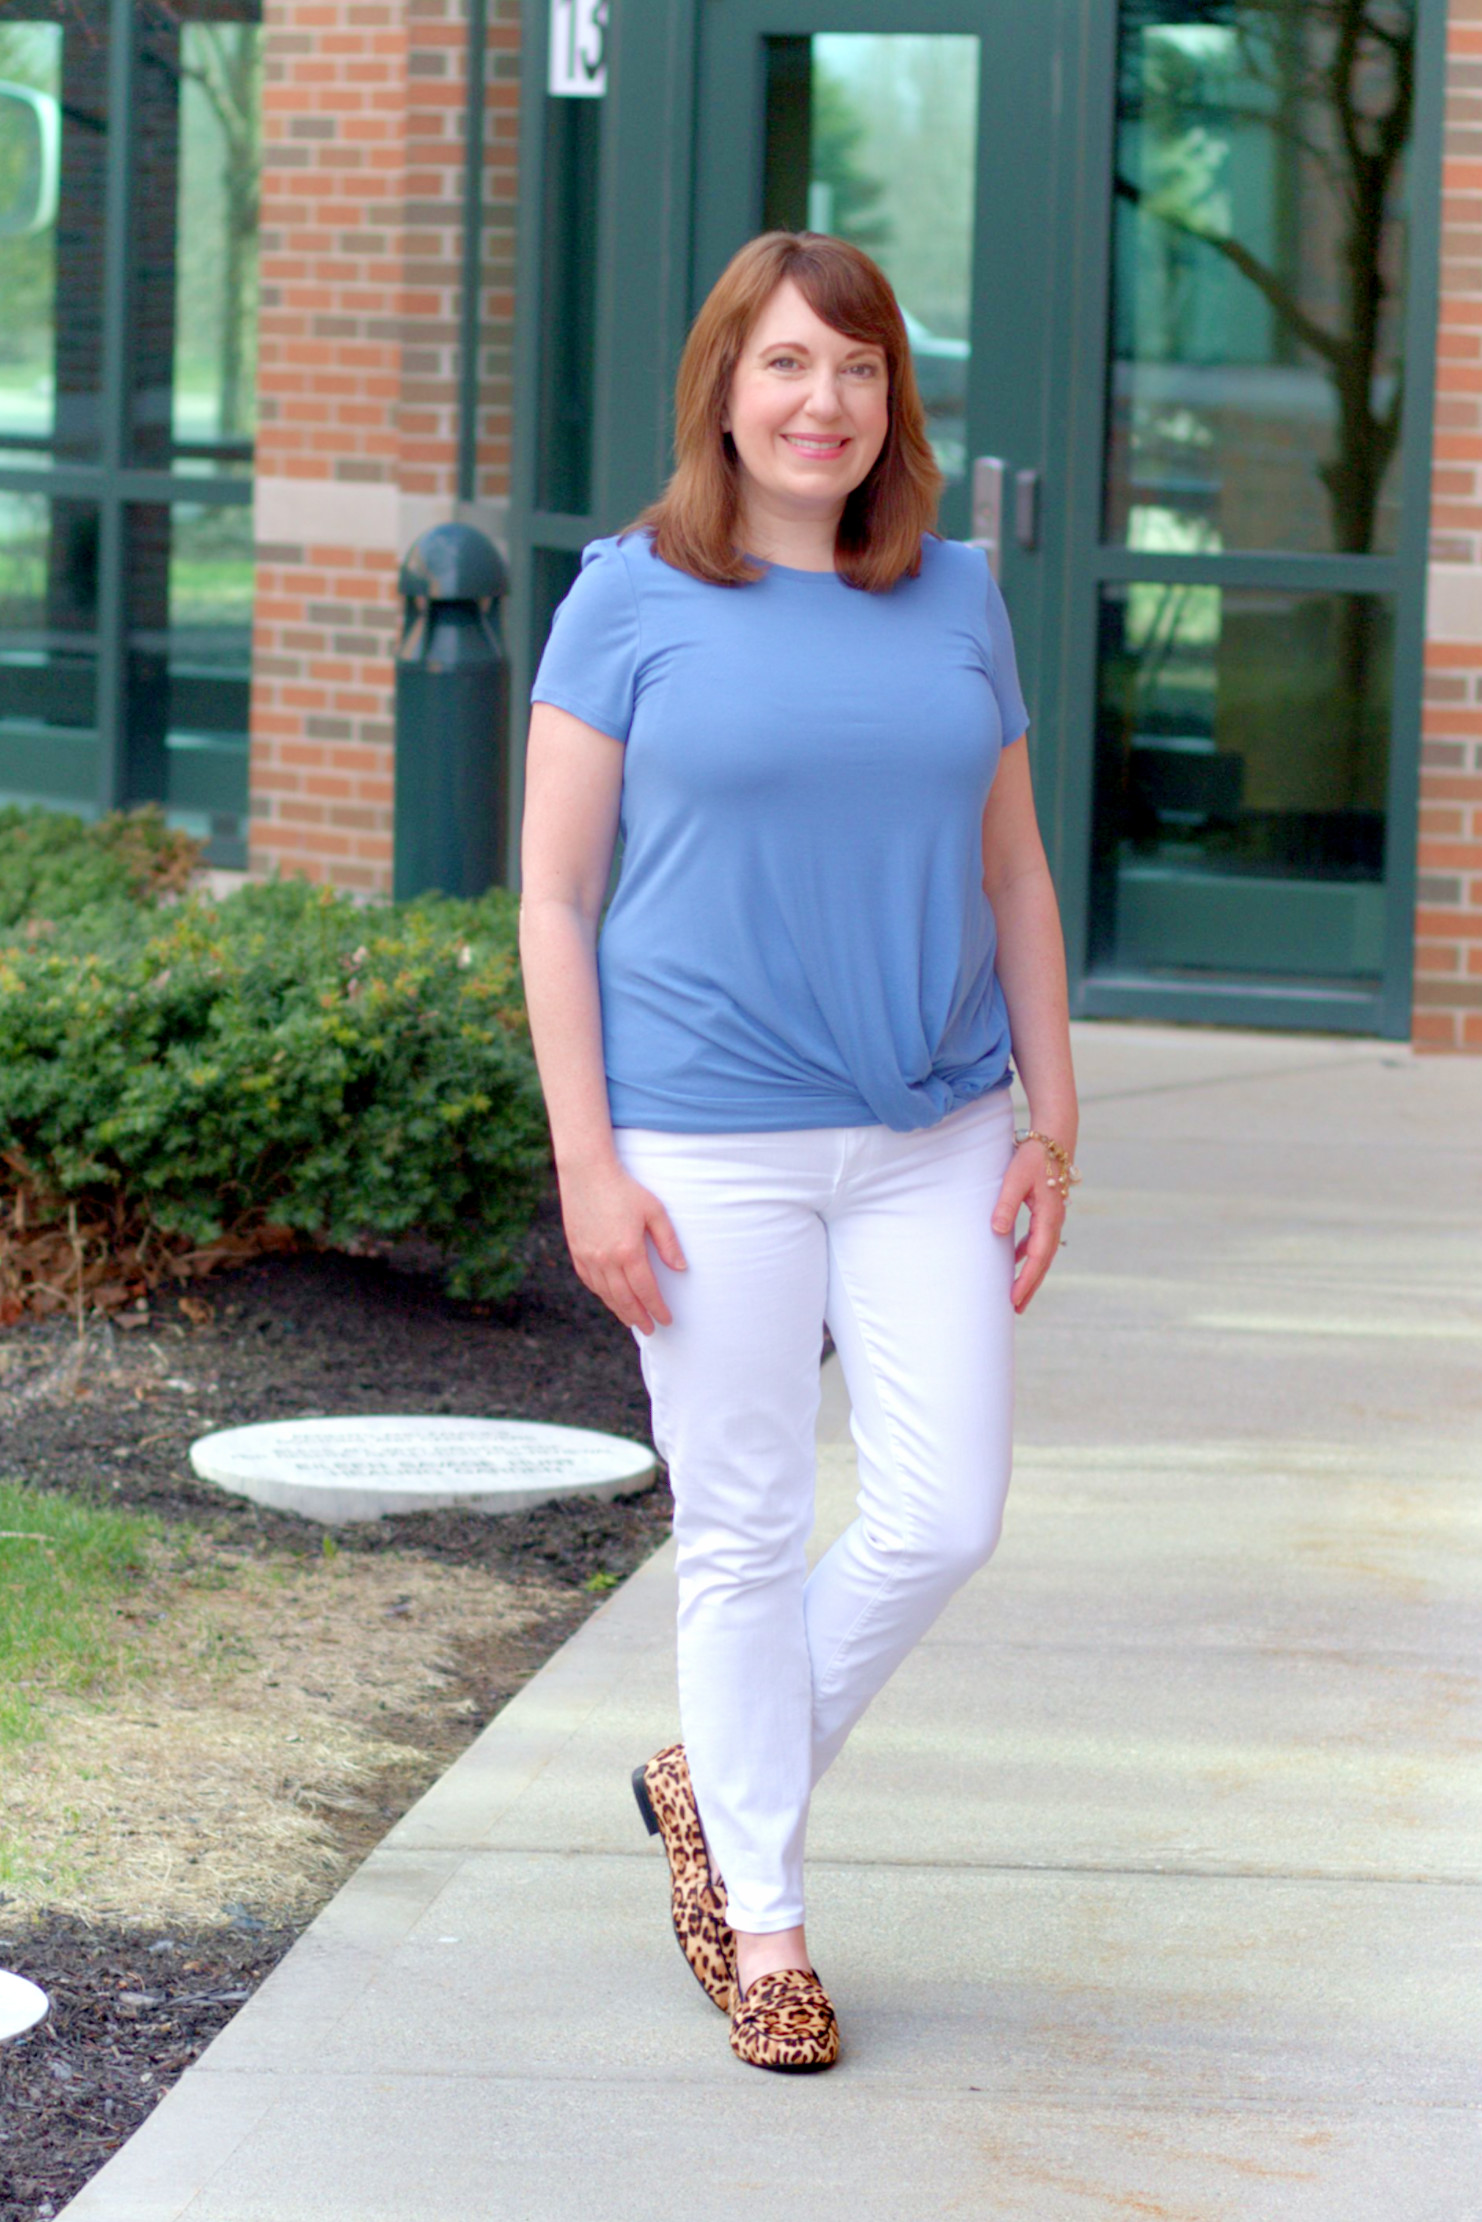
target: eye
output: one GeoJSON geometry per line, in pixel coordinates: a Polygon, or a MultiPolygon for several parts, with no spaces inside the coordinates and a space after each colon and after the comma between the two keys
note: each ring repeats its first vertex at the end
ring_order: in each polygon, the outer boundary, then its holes
{"type": "Polygon", "coordinates": [[[778,368],[785,368],[797,365],[799,358],[793,355],[785,354],[769,358],[767,367],[778,368]]]}
{"type": "Polygon", "coordinates": [[[868,380],[879,375],[882,367],[879,363],[871,360],[857,362],[847,367],[868,380]]]}

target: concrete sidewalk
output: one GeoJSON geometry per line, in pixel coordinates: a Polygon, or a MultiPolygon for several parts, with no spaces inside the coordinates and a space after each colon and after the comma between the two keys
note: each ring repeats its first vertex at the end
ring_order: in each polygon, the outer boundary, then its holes
{"type": "MultiPolygon", "coordinates": [[[[980,2222],[1479,2222],[1482,2202],[1482,1063],[1417,1059],[1388,1044],[1104,1026],[1077,1030],[1086,1120],[1069,1246],[1021,1332],[1021,1449],[1004,1544],[875,1706],[814,1802],[809,1937],[839,2009],[847,2050],[832,2074],[793,2082],[743,2069],[666,1931],[663,1856],[642,1834],[627,1785],[632,1763],[675,1732],[669,1552],[618,1592],[395,1829],[135,2137],[65,2213],[76,2222],[912,2222],[947,2214],[980,2222]]],[[[820,1537],[848,1519],[852,1486],[835,1381],[820,1450],[820,1537]]]]}

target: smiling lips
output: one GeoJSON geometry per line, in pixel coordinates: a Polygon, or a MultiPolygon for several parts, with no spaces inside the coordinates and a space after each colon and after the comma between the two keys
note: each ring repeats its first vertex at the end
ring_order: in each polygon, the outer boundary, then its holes
{"type": "Polygon", "coordinates": [[[820,458],[831,457],[841,454],[848,443],[847,436],[840,436],[833,439],[826,439],[784,434],[783,438],[801,455],[820,458]]]}

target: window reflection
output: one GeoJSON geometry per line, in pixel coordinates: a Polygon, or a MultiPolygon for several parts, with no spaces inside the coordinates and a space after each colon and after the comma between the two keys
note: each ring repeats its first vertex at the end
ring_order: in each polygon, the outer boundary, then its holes
{"type": "Polygon", "coordinates": [[[260,40],[258,0],[193,0],[189,5],[141,10],[135,113],[135,214],[133,455],[136,463],[194,471],[245,471],[250,467],[255,382],[259,176],[260,40]]]}
{"type": "Polygon", "coordinates": [[[1238,973],[1377,977],[1382,963],[1384,839],[1393,607],[1385,597],[1142,582],[1104,592],[1097,748],[1094,963],[1098,968],[1155,970],[1212,968],[1238,973]]]}
{"type": "Polygon", "coordinates": [[[107,83],[107,0],[78,0],[76,7],[42,6],[0,16],[0,396],[0,459],[9,465],[90,458],[96,453],[99,418],[107,83]]]}
{"type": "Polygon", "coordinates": [[[813,229],[848,239],[879,261],[900,299],[936,459],[949,483],[965,478],[979,40],[972,36],[850,33],[768,39],[764,224],[769,228],[813,229]]]}
{"type": "Polygon", "coordinates": [[[1408,0],[1123,0],[1119,41],[1112,347],[1106,529],[1109,539],[1145,550],[1189,552],[1241,549],[1386,553],[1396,546],[1405,167],[1412,121],[1416,9],[1408,0]]]}
{"type": "Polygon", "coordinates": [[[94,505],[74,500],[51,502],[40,494],[0,492],[0,803],[42,801],[55,807],[91,809],[95,805],[97,780],[96,694],[98,515],[94,505]]]}
{"type": "Polygon", "coordinates": [[[208,861],[227,867],[245,867],[253,566],[251,507],[179,503],[136,505],[130,511],[128,676],[131,785],[136,794],[161,799],[170,821],[206,840],[208,861]]]}
{"type": "Polygon", "coordinates": [[[259,192],[260,31],[254,21],[186,23],[181,40],[180,157],[177,240],[177,302],[173,421],[176,450],[222,443],[249,448],[254,426],[257,307],[257,235],[259,192]]]}

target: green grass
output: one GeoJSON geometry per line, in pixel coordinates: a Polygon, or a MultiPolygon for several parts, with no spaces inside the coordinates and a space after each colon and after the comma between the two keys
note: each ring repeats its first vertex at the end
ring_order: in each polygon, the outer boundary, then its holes
{"type": "Polygon", "coordinates": [[[162,1533],[157,1520],[96,1507],[74,1496],[0,1481],[0,1746],[32,1740],[42,1729],[37,1697],[43,1694],[85,1695],[101,1690],[125,1668],[130,1648],[115,1614],[145,1577],[152,1546],[162,1533]]]}

